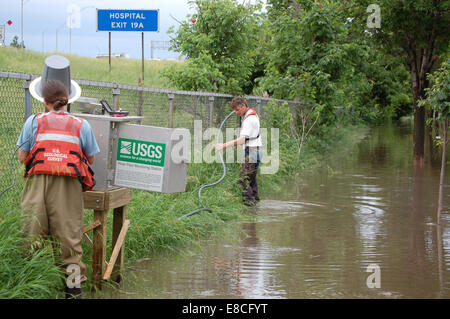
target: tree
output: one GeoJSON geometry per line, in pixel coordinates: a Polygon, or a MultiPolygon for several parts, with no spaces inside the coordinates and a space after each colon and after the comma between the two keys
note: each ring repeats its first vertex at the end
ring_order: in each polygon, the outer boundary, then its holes
{"type": "Polygon", "coordinates": [[[315,102],[321,104],[326,104],[332,100],[336,80],[342,75],[346,52],[341,47],[344,24],[338,17],[335,4],[320,7],[312,1],[304,1],[300,4],[295,1],[289,2],[272,0],[268,2],[268,10],[270,23],[271,39],[267,51],[269,55],[266,71],[266,76],[261,82],[275,97],[292,99],[299,98],[306,102],[315,102]]]}
{"type": "Polygon", "coordinates": [[[359,55],[360,46],[347,40],[347,30],[346,21],[340,15],[340,6],[338,2],[328,2],[323,5],[310,0],[294,1],[272,0],[267,2],[270,36],[271,38],[267,45],[267,64],[264,77],[258,83],[275,98],[295,100],[299,102],[294,111],[294,122],[292,134],[298,142],[299,156],[303,144],[314,127],[318,124],[330,124],[336,121],[334,107],[340,93],[339,84],[343,77],[348,71],[354,54],[359,55]]]}
{"type": "Polygon", "coordinates": [[[387,53],[403,57],[410,71],[411,85],[413,98],[414,120],[414,164],[423,167],[424,155],[425,117],[425,109],[419,106],[419,101],[425,97],[426,88],[430,85],[426,75],[433,70],[440,55],[448,50],[450,17],[450,2],[446,0],[381,0],[377,1],[380,11],[381,23],[379,27],[368,27],[368,14],[367,9],[373,1],[369,0],[346,1],[348,14],[355,19],[354,25],[360,29],[367,37],[380,44],[387,53]]]}
{"type": "Polygon", "coordinates": [[[190,90],[206,90],[230,93],[241,93],[244,87],[248,86],[251,81],[252,69],[255,63],[255,53],[258,41],[259,29],[261,22],[261,15],[257,13],[261,6],[259,2],[255,5],[247,4],[240,4],[235,0],[218,0],[210,1],[196,0],[188,2],[195,10],[194,15],[189,15],[187,21],[180,22],[180,26],[176,32],[173,27],[168,31],[176,35],[171,41],[171,49],[184,55],[187,61],[186,66],[181,68],[172,67],[165,70],[164,74],[170,82],[181,89],[190,90]]]}
{"type": "Polygon", "coordinates": [[[25,47],[24,43],[23,46],[23,47],[22,46],[19,42],[18,40],[18,36],[16,36],[18,35],[14,36],[12,41],[10,45],[10,46],[18,48],[26,48],[25,47]]]}
{"type": "Polygon", "coordinates": [[[267,65],[264,76],[260,81],[260,85],[274,96],[280,98],[298,99],[313,107],[314,105],[323,107],[321,123],[331,124],[336,118],[333,106],[338,106],[342,109],[351,110],[351,119],[359,118],[372,123],[393,117],[397,118],[410,113],[412,109],[412,99],[409,95],[409,75],[400,58],[383,52],[381,45],[373,41],[359,28],[355,28],[347,4],[341,1],[285,0],[269,0],[268,5],[268,20],[271,39],[268,43],[266,52],[267,65]]]}
{"type": "Polygon", "coordinates": [[[436,111],[439,115],[438,120],[443,123],[443,132],[442,145],[443,149],[442,153],[441,166],[439,193],[437,219],[437,223],[440,224],[440,219],[442,208],[444,192],[443,188],[445,175],[446,159],[446,150],[450,140],[448,137],[448,131],[450,119],[450,54],[448,54],[439,70],[428,76],[427,80],[429,80],[432,86],[426,90],[426,99],[420,101],[419,106],[423,108],[426,106],[430,107],[436,111]]]}

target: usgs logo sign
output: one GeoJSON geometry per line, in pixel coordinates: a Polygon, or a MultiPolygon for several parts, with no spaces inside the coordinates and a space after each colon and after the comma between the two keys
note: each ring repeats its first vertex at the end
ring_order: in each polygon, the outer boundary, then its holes
{"type": "Polygon", "coordinates": [[[152,165],[159,166],[164,166],[165,150],[166,144],[158,143],[121,138],[119,138],[119,144],[118,151],[117,160],[122,161],[135,163],[152,165]]]}

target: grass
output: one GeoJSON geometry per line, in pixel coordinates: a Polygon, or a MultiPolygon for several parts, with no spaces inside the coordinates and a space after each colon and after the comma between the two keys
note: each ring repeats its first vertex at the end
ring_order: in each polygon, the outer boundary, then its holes
{"type": "MultiPolygon", "coordinates": [[[[24,246],[24,238],[20,228],[21,218],[19,211],[16,204],[9,207],[0,206],[0,299],[13,298],[55,298],[60,297],[63,289],[63,275],[54,259],[51,244],[48,240],[39,240],[32,243],[36,247],[41,247],[41,249],[31,249],[24,246]]],[[[16,189],[11,191],[18,193],[16,189]]]]}
{"type": "MultiPolygon", "coordinates": [[[[11,47],[0,47],[0,71],[10,71],[15,72],[30,73],[38,75],[42,74],[45,58],[51,55],[56,54],[64,56],[68,58],[71,64],[71,78],[78,79],[107,82],[126,84],[133,85],[138,85],[138,80],[142,75],[142,61],[137,59],[112,58],[112,69],[109,73],[109,62],[108,58],[92,58],[66,54],[62,53],[44,53],[28,50],[24,50],[11,47]]],[[[163,80],[160,73],[164,68],[173,65],[182,65],[183,62],[173,61],[168,61],[144,60],[144,78],[143,85],[148,87],[161,88],[168,88],[175,89],[163,80]]]]}

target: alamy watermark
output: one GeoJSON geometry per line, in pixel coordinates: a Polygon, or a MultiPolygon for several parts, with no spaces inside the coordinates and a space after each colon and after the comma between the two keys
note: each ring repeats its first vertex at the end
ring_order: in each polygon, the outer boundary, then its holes
{"type": "Polygon", "coordinates": [[[381,270],[379,265],[375,264],[371,264],[367,266],[366,272],[370,272],[373,274],[371,274],[367,277],[366,284],[368,288],[381,288],[381,270]]]}
{"type": "Polygon", "coordinates": [[[71,264],[67,266],[66,271],[66,275],[68,275],[66,280],[66,284],[68,288],[81,288],[81,273],[80,266],[77,264],[71,264]]]}
{"type": "Polygon", "coordinates": [[[66,21],[67,23],[67,27],[71,29],[79,29],[81,26],[81,10],[79,6],[75,4],[69,4],[66,9],[66,12],[69,14],[66,21]]]}
{"type": "Polygon", "coordinates": [[[367,27],[370,28],[381,28],[381,9],[379,5],[375,4],[371,4],[367,7],[366,12],[370,13],[367,19],[367,27]]]}
{"type": "MultiPolygon", "coordinates": [[[[232,128],[225,128],[225,135],[217,128],[208,128],[203,131],[201,120],[195,120],[194,123],[193,137],[189,130],[181,128],[174,129],[171,135],[173,146],[170,156],[172,161],[177,164],[184,162],[185,163],[193,162],[194,163],[221,163],[221,153],[225,163],[245,163],[245,151],[243,145],[238,145],[235,152],[234,147],[230,147],[220,151],[216,151],[215,147],[217,143],[222,143],[236,139],[238,135],[238,129],[232,128]],[[209,142],[204,146],[205,140],[209,142]]],[[[261,174],[276,174],[279,168],[279,128],[260,128],[260,136],[262,144],[261,149],[262,154],[261,159],[261,174]],[[270,145],[268,141],[270,135],[270,145]]],[[[256,156],[253,155],[251,150],[247,160],[251,163],[257,161],[256,156]]]]}

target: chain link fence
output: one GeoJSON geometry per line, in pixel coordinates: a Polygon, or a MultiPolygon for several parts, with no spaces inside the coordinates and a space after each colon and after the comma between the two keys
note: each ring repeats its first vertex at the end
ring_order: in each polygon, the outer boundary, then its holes
{"type": "MultiPolygon", "coordinates": [[[[211,127],[218,127],[231,110],[229,106],[233,95],[205,92],[196,92],[169,90],[119,84],[81,80],[75,80],[80,86],[82,90],[82,97],[95,98],[99,100],[106,100],[114,109],[118,107],[128,111],[130,115],[136,115],[145,117],[139,124],[163,127],[182,128],[187,128],[193,131],[195,121],[201,120],[202,130],[211,127]]],[[[16,143],[25,120],[31,115],[44,111],[44,104],[31,97],[28,89],[31,81],[38,76],[27,74],[0,71],[0,192],[13,183],[10,168],[16,177],[16,188],[21,190],[23,183],[23,167],[16,158],[11,163],[11,158],[16,148],[16,143]]],[[[251,96],[246,96],[249,106],[253,106],[263,120],[265,116],[265,107],[271,100],[279,104],[287,101],[292,109],[295,102],[251,96]]],[[[6,192],[0,200],[2,204],[5,202],[17,204],[17,192],[6,192]]],[[[240,118],[234,114],[226,123],[225,128],[235,128],[240,126],[240,118]]]]}

